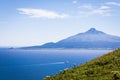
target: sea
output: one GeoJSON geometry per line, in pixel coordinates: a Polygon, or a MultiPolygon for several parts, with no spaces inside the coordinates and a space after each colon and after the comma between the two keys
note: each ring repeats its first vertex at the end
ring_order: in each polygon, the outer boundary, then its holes
{"type": "Polygon", "coordinates": [[[37,49],[33,50],[27,49],[28,50],[20,49],[0,49],[0,80],[42,80],[47,76],[55,75],[56,74],[67,68],[72,68],[74,64],[78,66],[91,60],[112,51],[113,50],[98,50],[80,49],[37,49]]]}

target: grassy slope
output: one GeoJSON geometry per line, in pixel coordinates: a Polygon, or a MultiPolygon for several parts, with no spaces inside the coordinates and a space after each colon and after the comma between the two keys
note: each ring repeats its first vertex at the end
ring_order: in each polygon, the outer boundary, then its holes
{"type": "MultiPolygon", "coordinates": [[[[116,75],[115,78],[116,76],[119,77],[120,65],[120,49],[119,49],[117,50],[116,50],[107,54],[106,54],[91,61],[86,63],[79,66],[75,66],[72,68],[68,70],[65,70],[54,76],[47,77],[43,80],[115,80],[113,79],[114,77],[112,76],[116,75]]],[[[120,80],[119,78],[118,80],[120,80]]]]}

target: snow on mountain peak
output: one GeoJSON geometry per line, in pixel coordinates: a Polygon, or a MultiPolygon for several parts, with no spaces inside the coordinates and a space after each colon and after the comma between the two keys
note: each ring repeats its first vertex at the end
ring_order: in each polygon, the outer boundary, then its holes
{"type": "Polygon", "coordinates": [[[104,32],[96,30],[95,28],[91,28],[86,32],[84,33],[93,34],[106,34],[104,32]]]}

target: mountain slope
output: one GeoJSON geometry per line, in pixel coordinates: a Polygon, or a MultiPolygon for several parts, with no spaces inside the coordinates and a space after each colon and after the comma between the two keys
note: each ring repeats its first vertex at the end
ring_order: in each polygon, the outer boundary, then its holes
{"type": "Polygon", "coordinates": [[[65,48],[119,48],[120,46],[120,37],[109,35],[103,32],[99,31],[94,28],[91,28],[91,29],[84,33],[80,33],[76,35],[70,37],[60,41],[55,44],[57,46],[65,48]]]}
{"type": "Polygon", "coordinates": [[[45,78],[44,80],[120,80],[120,49],[114,51],[97,58],[79,66],[74,66],[73,68],[65,70],[54,76],[50,76],[45,78]]]}
{"type": "Polygon", "coordinates": [[[59,41],[55,43],[47,43],[43,45],[39,46],[28,47],[31,48],[120,48],[120,37],[115,36],[107,34],[101,31],[96,30],[95,28],[92,28],[87,31],[83,33],[80,33],[78,34],[67,38],[59,41]]]}

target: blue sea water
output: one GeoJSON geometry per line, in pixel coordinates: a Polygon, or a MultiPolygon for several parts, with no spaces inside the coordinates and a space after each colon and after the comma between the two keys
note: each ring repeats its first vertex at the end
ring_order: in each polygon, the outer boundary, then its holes
{"type": "Polygon", "coordinates": [[[34,50],[30,50],[12,49],[2,49],[4,50],[0,50],[0,80],[44,80],[42,79],[46,76],[53,75],[57,73],[66,68],[71,68],[74,64],[79,65],[88,61],[111,51],[113,50],[88,50],[70,49],[60,49],[62,50],[56,49],[46,49],[34,50]]]}

